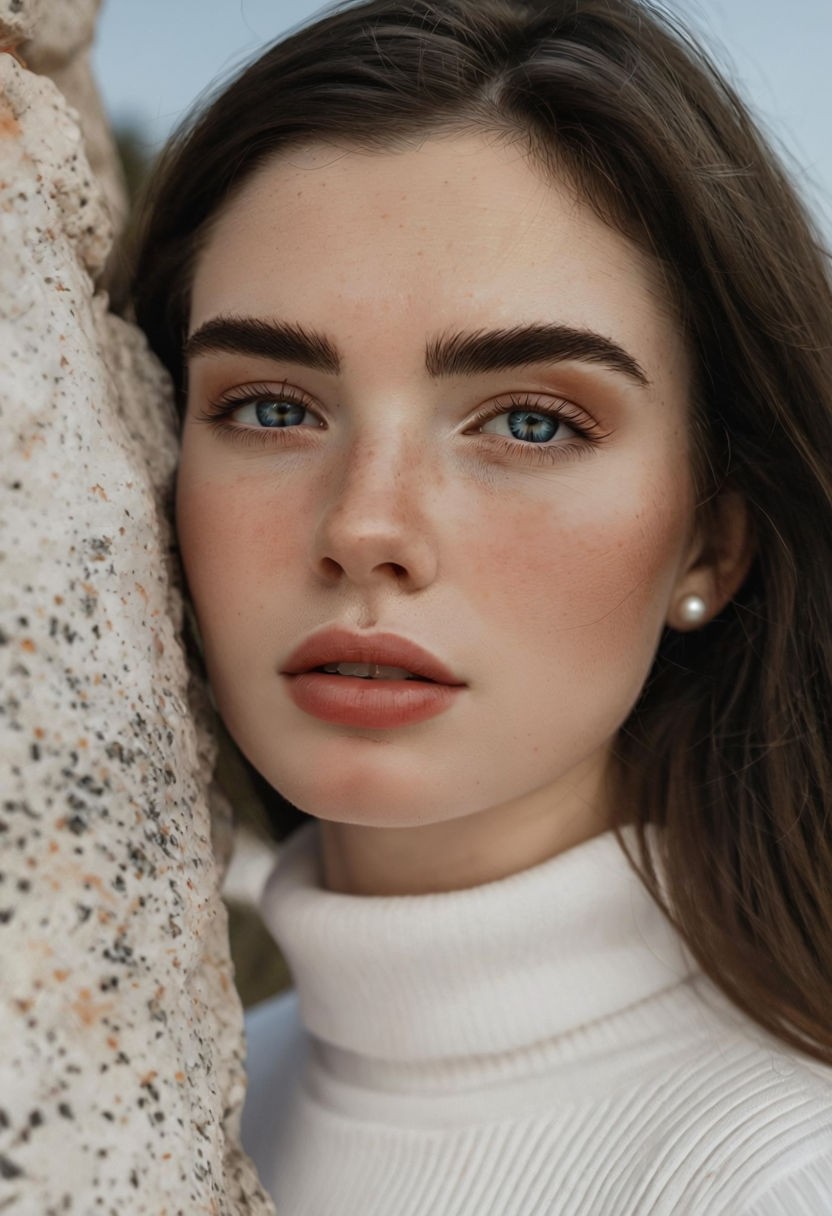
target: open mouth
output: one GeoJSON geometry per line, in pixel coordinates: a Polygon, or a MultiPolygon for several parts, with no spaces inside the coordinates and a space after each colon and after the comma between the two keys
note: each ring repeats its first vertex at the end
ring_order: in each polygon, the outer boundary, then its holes
{"type": "Polygon", "coordinates": [[[371,680],[406,680],[427,683],[436,683],[426,677],[417,675],[405,669],[386,665],[370,663],[343,662],[326,664],[311,670],[322,673],[354,677],[371,680]]]}
{"type": "Polygon", "coordinates": [[[291,655],[282,672],[289,697],[301,711],[330,725],[361,729],[392,730],[425,722],[451,709],[466,687],[440,660],[415,644],[394,635],[376,634],[369,640],[344,631],[331,630],[326,634],[308,641],[291,655]]]}

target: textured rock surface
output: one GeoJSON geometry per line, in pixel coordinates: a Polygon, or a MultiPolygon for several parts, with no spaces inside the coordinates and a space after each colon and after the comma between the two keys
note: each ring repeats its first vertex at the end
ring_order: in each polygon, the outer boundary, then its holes
{"type": "Polygon", "coordinates": [[[0,39],[4,48],[15,47],[26,38],[30,37],[39,21],[45,0],[0,0],[0,39]]]}
{"type": "MultiPolygon", "coordinates": [[[[222,865],[214,857],[208,799],[215,749],[205,691],[190,677],[179,636],[183,611],[170,511],[176,452],[176,427],[165,377],[136,331],[107,312],[106,296],[93,288],[109,251],[110,216],[87,162],[76,118],[55,86],[0,53],[0,770],[0,1211],[35,1216],[63,1213],[134,1214],[267,1213],[273,1210],[236,1143],[242,1099],[242,1011],[231,979],[225,912],[218,893],[222,865]]],[[[0,28],[20,39],[37,5],[0,3],[0,28]]],[[[217,840],[227,841],[227,807],[215,796],[217,840]]],[[[95,5],[73,4],[82,20],[95,5]]]]}
{"type": "MultiPolygon", "coordinates": [[[[104,195],[115,230],[120,231],[126,221],[127,209],[126,186],[113,139],[92,72],[90,50],[101,0],[0,0],[0,25],[3,20],[2,11],[17,8],[30,11],[19,50],[23,61],[30,70],[50,77],[76,112],[83,133],[86,155],[96,179],[104,195]]],[[[15,16],[10,12],[7,21],[15,16]]]]}

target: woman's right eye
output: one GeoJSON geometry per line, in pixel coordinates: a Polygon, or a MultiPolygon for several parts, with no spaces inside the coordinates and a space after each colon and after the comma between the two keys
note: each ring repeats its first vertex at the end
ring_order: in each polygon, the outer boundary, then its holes
{"type": "Polygon", "coordinates": [[[291,399],[275,395],[273,398],[259,398],[235,404],[230,412],[236,414],[246,410],[252,411],[251,416],[237,419],[241,422],[266,428],[281,428],[298,426],[303,424],[319,426],[320,422],[311,413],[306,405],[291,399]]]}
{"type": "Polygon", "coordinates": [[[197,420],[207,422],[217,430],[229,432],[240,431],[260,432],[277,429],[322,428],[325,424],[306,402],[292,391],[283,389],[276,391],[263,386],[253,386],[249,389],[221,397],[208,403],[204,411],[196,416],[197,420]]]}

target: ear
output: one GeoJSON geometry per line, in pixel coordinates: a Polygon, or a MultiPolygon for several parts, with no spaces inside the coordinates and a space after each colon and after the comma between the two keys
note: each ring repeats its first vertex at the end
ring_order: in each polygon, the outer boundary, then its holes
{"type": "Polygon", "coordinates": [[[718,614],[738,591],[747,576],[756,551],[756,541],[753,524],[746,500],[737,490],[726,489],[710,500],[700,515],[686,561],[677,580],[668,612],[668,623],[673,629],[688,630],[701,626],[718,614]],[[686,611],[686,596],[699,596],[705,605],[704,612],[686,611]]]}

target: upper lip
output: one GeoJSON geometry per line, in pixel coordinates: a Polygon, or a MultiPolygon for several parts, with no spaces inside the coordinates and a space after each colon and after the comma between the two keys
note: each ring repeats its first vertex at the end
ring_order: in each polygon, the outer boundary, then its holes
{"type": "Polygon", "coordinates": [[[342,663],[371,663],[402,668],[414,674],[436,682],[451,685],[463,684],[450,669],[436,657],[416,643],[391,633],[357,634],[343,628],[327,629],[305,640],[291,654],[282,669],[283,674],[298,674],[327,664],[342,663]]]}

